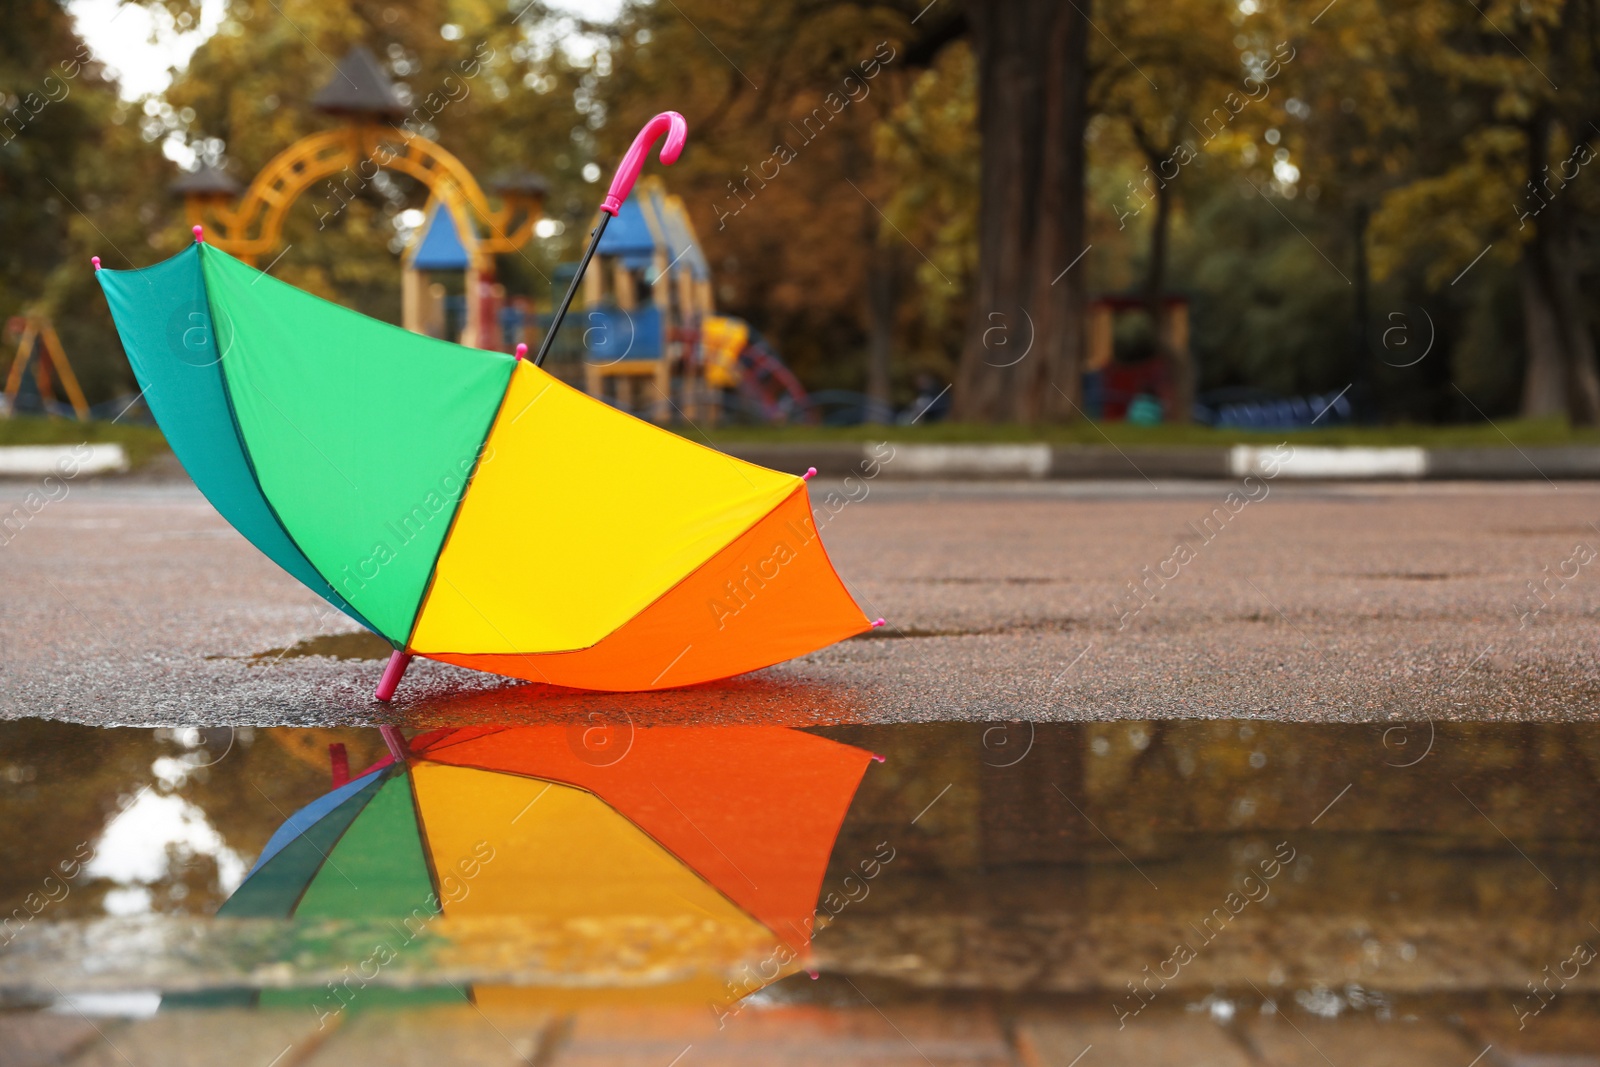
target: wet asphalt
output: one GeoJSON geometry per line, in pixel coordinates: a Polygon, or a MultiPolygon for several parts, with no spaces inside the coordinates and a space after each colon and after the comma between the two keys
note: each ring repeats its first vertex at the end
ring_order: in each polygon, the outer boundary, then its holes
{"type": "MultiPolygon", "coordinates": [[[[106,479],[76,485],[0,533],[0,717],[42,716],[97,725],[438,723],[600,715],[643,722],[882,723],[963,720],[1259,717],[1287,721],[1387,722],[1393,720],[1571,721],[1595,718],[1600,676],[1595,654],[1600,600],[1600,482],[1297,484],[1207,482],[814,482],[824,542],[867,614],[887,617],[886,628],[794,662],[717,685],[639,695],[576,694],[417,661],[391,709],[371,702],[382,651],[253,549],[183,480],[106,479]]],[[[13,512],[37,486],[0,481],[0,515],[13,512]]]]}

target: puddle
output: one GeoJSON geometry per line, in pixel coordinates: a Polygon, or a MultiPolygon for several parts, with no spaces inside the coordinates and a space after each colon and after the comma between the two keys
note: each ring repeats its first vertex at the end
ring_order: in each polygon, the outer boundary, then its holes
{"type": "Polygon", "coordinates": [[[388,660],[394,647],[385,639],[366,631],[354,632],[320,635],[304,639],[286,648],[274,648],[251,654],[248,658],[252,663],[272,662],[285,658],[319,656],[343,660],[388,660]]]}
{"type": "Polygon", "coordinates": [[[1509,1064],[1593,1064],[1600,1023],[1600,727],[1583,724],[1296,725],[1255,720],[824,727],[658,726],[571,716],[536,726],[447,728],[409,735],[403,770],[376,729],[96,729],[35,720],[0,722],[0,1038],[9,1019],[120,1016],[164,1019],[253,1006],[324,1041],[329,1024],[381,1009],[428,1019],[452,1005],[567,1019],[537,1041],[560,1040],[593,1011],[650,1011],[657,1024],[609,1024],[607,1057],[667,1062],[687,1045],[743,1035],[760,1059],[776,1041],[810,1042],[893,1020],[862,1058],[903,1054],[909,1041],[935,1062],[994,1062],[1049,1046],[1030,1062],[1067,1064],[1091,1043],[1106,1063],[1208,1062],[1210,1044],[1227,1043],[1226,1063],[1323,1063],[1295,1044],[1306,1038],[1337,1063],[1466,1064],[1488,1044],[1509,1064]],[[656,1033],[662,1011],[689,1029],[656,1033]]]}
{"type": "MultiPolygon", "coordinates": [[[[1312,1016],[1358,1012],[1444,1018],[1468,1009],[1497,1011],[1513,1023],[1559,999],[1564,1013],[1600,994],[1600,967],[1582,961],[1600,942],[1600,728],[1581,724],[1318,726],[1245,721],[839,727],[804,732],[772,727],[642,727],[585,724],[433,731],[410,742],[422,755],[405,775],[381,766],[368,778],[395,783],[393,822],[376,828],[366,854],[333,835],[302,863],[329,902],[313,915],[239,904],[249,870],[287,817],[388,756],[376,729],[99,730],[38,720],[0,723],[1,992],[10,1006],[51,1004],[64,996],[167,994],[166,1003],[278,1000],[343,981],[384,943],[392,956],[362,986],[414,994],[480,986],[532,997],[616,994],[705,1000],[709,989],[748,992],[810,966],[826,980],[784,979],[768,995],[826,1000],[843,980],[873,983],[874,998],[936,993],[1067,998],[1116,1022],[1145,1013],[1271,1000],[1312,1016]],[[472,844],[530,887],[483,911],[460,903],[502,892],[446,861],[472,844]],[[616,885],[664,877],[673,856],[692,860],[680,892],[703,894],[693,907],[668,906],[652,895],[617,898],[616,885]],[[385,862],[399,852],[418,819],[433,853],[427,868],[385,862]],[[560,890],[586,867],[561,868],[564,847],[604,868],[582,893],[560,890]],[[519,835],[509,814],[526,803],[546,837],[519,835]],[[420,926],[399,888],[429,896],[437,906],[420,926]],[[541,870],[568,872],[535,893],[541,870]],[[564,814],[541,792],[557,782],[564,814]]],[[[312,900],[314,890],[291,884],[280,898],[312,900]]]]}

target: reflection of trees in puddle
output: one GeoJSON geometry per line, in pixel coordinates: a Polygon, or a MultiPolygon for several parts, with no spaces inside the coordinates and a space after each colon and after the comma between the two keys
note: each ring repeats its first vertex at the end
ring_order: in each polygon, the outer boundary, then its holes
{"type": "Polygon", "coordinates": [[[383,748],[374,731],[194,730],[100,729],[36,720],[0,723],[0,820],[0,905],[8,911],[36,889],[47,872],[84,845],[97,856],[75,880],[73,892],[51,911],[51,919],[148,912],[210,914],[238,881],[240,859],[255,856],[280,819],[260,792],[293,807],[296,795],[327,787],[327,754],[324,746],[319,767],[304,758],[307,745],[341,739],[359,753],[383,748]]]}
{"type": "Polygon", "coordinates": [[[868,777],[842,833],[836,857],[897,831],[904,842],[894,878],[817,942],[822,966],[923,984],[1107,993],[1107,1002],[1197,937],[1198,926],[1281,841],[1300,853],[1264,900],[1239,914],[1182,968],[1173,989],[1238,988],[1248,979],[1270,989],[1354,982],[1402,991],[1518,989],[1600,913],[1600,729],[1586,724],[1439,724],[1429,756],[1407,768],[1394,768],[1382,725],[1311,726],[1238,720],[1037,725],[1028,757],[1004,769],[987,764],[983,725],[829,728],[823,732],[888,752],[887,767],[868,777]],[[943,789],[949,790],[913,826],[910,821],[943,789]]]}

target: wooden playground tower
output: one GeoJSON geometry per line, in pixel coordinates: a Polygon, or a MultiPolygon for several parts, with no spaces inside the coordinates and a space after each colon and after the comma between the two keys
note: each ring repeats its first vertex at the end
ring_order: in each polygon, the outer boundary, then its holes
{"type": "MultiPolygon", "coordinates": [[[[369,49],[357,44],[337,65],[336,73],[311,100],[314,108],[339,120],[335,127],[306,136],[277,154],[244,189],[220,169],[205,166],[180,178],[170,188],[183,196],[188,225],[204,225],[207,242],[251,264],[269,266],[282,246],[285,217],[297,198],[321,182],[340,200],[359,191],[380,168],[408,175],[429,189],[424,219],[402,257],[402,324],[413,332],[446,335],[445,290],[429,274],[464,272],[465,312],[458,340],[469,347],[504,348],[499,312],[505,291],[495,283],[495,254],[515,252],[528,243],[543,212],[546,186],[536,175],[518,174],[493,184],[500,203],[496,208],[467,168],[447,150],[415,131],[391,81],[369,49]]],[[[594,266],[584,277],[582,308],[567,321],[582,337],[583,389],[599,398],[610,392],[623,408],[636,409],[636,384],[647,384],[646,403],[657,422],[671,416],[674,375],[680,378],[683,415],[714,422],[720,407],[717,391],[738,384],[737,345],[701,346],[702,336],[743,340],[749,333],[717,328],[736,321],[715,318],[709,267],[681,198],[666,193],[658,178],[639,182],[602,239],[594,266]]]]}
{"type": "MultiPolygon", "coordinates": [[[[313,108],[341,120],[338,126],[303,137],[271,159],[242,192],[237,182],[216,168],[204,167],[176,181],[171,188],[183,196],[189,225],[204,225],[207,241],[254,266],[281,247],[285,216],[296,200],[316,183],[326,181],[335,198],[358,192],[381,168],[410,176],[429,190],[429,212],[440,204],[468,230],[466,285],[468,311],[462,343],[486,348],[497,335],[494,254],[515,252],[528,242],[543,208],[543,184],[522,176],[494,186],[501,205],[495,208],[473,175],[454,155],[412,128],[393,84],[368,48],[358,44],[338,62],[335,74],[312,99],[313,108]]],[[[409,320],[416,317],[411,302],[421,298],[420,281],[405,285],[409,320]]]]}
{"type": "Polygon", "coordinates": [[[584,389],[591,395],[604,398],[610,385],[620,406],[634,408],[637,383],[648,383],[651,417],[659,423],[668,420],[675,371],[683,382],[685,414],[692,420],[710,417],[694,362],[704,324],[713,317],[713,300],[709,269],[682,198],[668,194],[659,178],[652,176],[640,180],[597,245],[597,263],[583,277],[583,309],[577,316],[585,327],[584,389]]]}

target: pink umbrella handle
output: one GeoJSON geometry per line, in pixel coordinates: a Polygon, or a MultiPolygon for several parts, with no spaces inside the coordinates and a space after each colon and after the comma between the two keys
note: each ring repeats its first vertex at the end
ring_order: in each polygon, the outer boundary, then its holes
{"type": "Polygon", "coordinates": [[[680,113],[668,111],[656,115],[641,129],[619,166],[600,209],[613,217],[618,215],[622,202],[627,198],[641,171],[650,150],[656,140],[665,134],[666,140],[659,157],[663,164],[670,165],[679,157],[687,137],[687,122],[680,113]]]}

